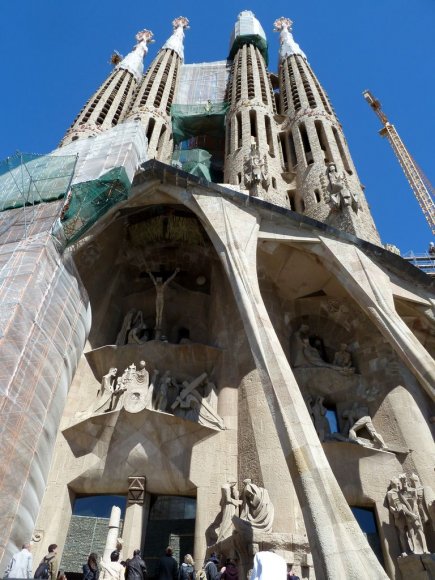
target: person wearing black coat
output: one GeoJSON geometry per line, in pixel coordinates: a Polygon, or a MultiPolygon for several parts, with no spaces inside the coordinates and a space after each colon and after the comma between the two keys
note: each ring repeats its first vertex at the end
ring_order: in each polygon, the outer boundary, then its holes
{"type": "Polygon", "coordinates": [[[147,570],[146,565],[144,561],[141,557],[140,550],[136,549],[133,553],[133,558],[127,560],[126,565],[125,576],[126,580],[144,580],[147,575],[147,570]]]}
{"type": "Polygon", "coordinates": [[[157,571],[157,580],[177,580],[178,576],[178,564],[176,560],[173,556],[173,551],[171,547],[167,547],[165,551],[165,555],[159,560],[157,571]]]}

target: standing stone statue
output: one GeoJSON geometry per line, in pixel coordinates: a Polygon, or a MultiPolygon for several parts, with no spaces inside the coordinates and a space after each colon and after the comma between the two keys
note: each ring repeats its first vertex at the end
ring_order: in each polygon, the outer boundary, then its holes
{"type": "Polygon", "coordinates": [[[97,398],[94,404],[92,412],[95,413],[99,412],[103,412],[111,409],[111,401],[113,393],[116,389],[116,376],[118,371],[116,367],[111,367],[108,372],[103,376],[100,388],[97,394],[97,398]]]}
{"type": "Polygon", "coordinates": [[[217,542],[224,540],[232,534],[233,526],[233,517],[239,515],[239,509],[242,502],[239,498],[239,493],[236,486],[236,482],[224,484],[221,489],[222,493],[221,505],[222,511],[222,519],[221,524],[218,530],[218,535],[217,542]]]}
{"type": "Polygon", "coordinates": [[[336,210],[351,206],[354,211],[357,211],[358,207],[358,199],[356,194],[352,194],[348,186],[344,173],[338,173],[334,162],[329,163],[326,171],[327,183],[324,183],[324,177],[321,181],[324,188],[326,202],[332,205],[336,210]]]}
{"type": "Polygon", "coordinates": [[[255,140],[255,139],[251,142],[251,146],[249,156],[244,158],[244,181],[245,185],[249,191],[250,195],[257,197],[260,193],[260,188],[268,189],[269,183],[269,177],[268,173],[267,160],[266,155],[262,158],[255,140]]]}
{"type": "Polygon", "coordinates": [[[156,291],[156,311],[155,334],[155,338],[158,339],[160,338],[162,327],[163,314],[164,302],[164,292],[166,287],[175,277],[181,269],[177,267],[172,275],[164,282],[162,277],[155,278],[151,271],[147,269],[147,272],[151,279],[155,287],[156,291]]]}
{"type": "Polygon", "coordinates": [[[130,331],[133,324],[133,320],[136,314],[136,309],[130,309],[125,316],[120,330],[117,336],[116,345],[121,346],[127,343],[129,331],[130,331]]]}
{"type": "Polygon", "coordinates": [[[393,516],[395,525],[397,529],[399,537],[399,541],[402,555],[406,555],[408,547],[405,530],[406,530],[406,518],[402,508],[402,503],[399,494],[399,490],[400,482],[398,478],[393,478],[390,482],[390,488],[387,494],[387,500],[389,509],[393,516]]]}
{"type": "Polygon", "coordinates": [[[415,484],[417,483],[415,479],[411,481],[411,486],[408,485],[406,474],[402,474],[397,478],[392,479],[390,485],[390,489],[387,493],[387,499],[390,511],[393,513],[395,524],[398,529],[399,535],[399,539],[403,556],[408,552],[414,554],[423,554],[428,552],[423,523],[419,509],[419,491],[415,484]]]}
{"type": "Polygon", "coordinates": [[[326,416],[327,412],[327,408],[323,404],[325,398],[321,396],[317,396],[314,403],[311,403],[311,413],[315,428],[321,442],[325,441],[327,437],[331,432],[329,422],[326,416]]]}

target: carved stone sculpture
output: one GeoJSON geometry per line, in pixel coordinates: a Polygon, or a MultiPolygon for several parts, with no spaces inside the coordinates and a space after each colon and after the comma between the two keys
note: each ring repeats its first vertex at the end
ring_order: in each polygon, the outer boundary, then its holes
{"type": "Polygon", "coordinates": [[[354,403],[352,407],[342,413],[342,417],[346,420],[344,431],[344,435],[348,430],[348,437],[350,441],[353,441],[362,445],[371,447],[376,446],[386,450],[387,447],[381,435],[376,430],[368,413],[368,408],[358,406],[358,403],[354,403]],[[358,437],[357,433],[364,427],[371,437],[371,441],[364,438],[358,437]]]}
{"type": "Polygon", "coordinates": [[[293,364],[293,368],[304,367],[323,367],[332,369],[344,374],[352,374],[355,369],[351,366],[347,366],[328,363],[322,356],[322,352],[323,345],[319,344],[317,348],[310,344],[309,330],[309,326],[305,324],[302,324],[298,331],[295,332],[292,338],[293,348],[292,346],[293,364]]]}
{"type": "Polygon", "coordinates": [[[126,391],[124,403],[124,407],[126,411],[133,413],[139,412],[145,408],[148,400],[149,378],[149,374],[147,370],[145,361],[140,361],[138,369],[133,363],[126,371],[123,376],[123,384],[126,391]]]}
{"type": "Polygon", "coordinates": [[[204,373],[189,383],[186,381],[183,382],[183,387],[175,401],[171,406],[172,411],[177,415],[189,420],[196,422],[209,427],[223,429],[225,428],[222,418],[219,416],[207,401],[200,393],[198,389],[207,379],[207,374],[204,373]]]}
{"type": "Polygon", "coordinates": [[[406,520],[405,515],[403,512],[401,501],[399,495],[399,489],[400,483],[398,478],[393,478],[390,483],[390,489],[387,493],[387,499],[389,510],[393,514],[394,522],[398,532],[400,545],[402,553],[402,555],[406,555],[408,546],[405,532],[406,528],[406,520]]]}
{"type": "Polygon", "coordinates": [[[94,413],[103,412],[111,409],[113,393],[116,391],[117,387],[116,374],[117,376],[117,368],[111,367],[106,375],[103,376],[100,388],[97,394],[97,398],[93,406],[92,412],[94,413]]]}
{"type": "Polygon", "coordinates": [[[325,397],[317,396],[313,404],[311,396],[310,399],[311,413],[314,425],[317,433],[321,442],[325,441],[331,433],[330,425],[326,416],[327,410],[323,403],[325,397]]]}
{"type": "Polygon", "coordinates": [[[261,186],[262,188],[267,189],[270,181],[268,173],[267,160],[266,155],[262,158],[255,140],[251,144],[251,148],[248,156],[244,160],[244,182],[246,187],[251,195],[256,197],[259,196],[261,186]]]}
{"type": "Polygon", "coordinates": [[[159,383],[158,391],[155,404],[155,409],[164,412],[167,410],[168,404],[168,396],[169,388],[172,383],[172,380],[170,371],[166,371],[162,377],[159,383]]]}
{"type": "Polygon", "coordinates": [[[156,291],[156,310],[155,333],[155,338],[159,339],[160,337],[162,326],[164,303],[164,293],[166,288],[169,283],[173,280],[180,270],[180,268],[176,268],[173,274],[164,282],[162,277],[155,277],[150,270],[146,270],[153,283],[155,287],[156,291]]]}
{"type": "Polygon", "coordinates": [[[426,515],[423,507],[424,497],[424,493],[421,489],[419,478],[414,474],[411,476],[410,485],[405,474],[401,474],[398,478],[393,478],[390,483],[390,489],[387,493],[387,499],[390,511],[393,515],[396,526],[398,530],[402,553],[423,554],[428,552],[424,528],[424,524],[426,515]]]}
{"type": "Polygon", "coordinates": [[[239,493],[235,482],[225,484],[221,487],[222,493],[221,505],[222,511],[222,518],[220,526],[218,530],[218,535],[217,542],[224,540],[232,534],[233,526],[233,517],[239,515],[239,510],[242,502],[239,498],[239,493]]]}
{"type": "Polygon", "coordinates": [[[149,338],[145,331],[147,330],[147,326],[144,322],[143,318],[143,314],[141,310],[138,310],[135,315],[130,328],[128,332],[127,339],[127,344],[142,344],[146,342],[149,338]]]}
{"type": "Polygon", "coordinates": [[[121,328],[117,336],[116,345],[121,346],[126,344],[128,339],[128,335],[130,330],[132,326],[133,320],[136,314],[136,309],[132,309],[127,312],[124,318],[121,328]]]}
{"type": "Polygon", "coordinates": [[[271,532],[274,518],[274,509],[266,489],[255,484],[249,478],[243,481],[244,487],[241,495],[242,505],[240,513],[240,518],[250,524],[252,528],[260,530],[264,532],[271,532]]]}
{"type": "Polygon", "coordinates": [[[337,172],[337,169],[335,163],[329,163],[326,172],[326,178],[321,175],[321,183],[324,194],[325,201],[337,210],[342,209],[345,207],[352,207],[353,211],[358,211],[358,199],[357,194],[351,192],[349,188],[345,174],[337,172]]]}
{"type": "Polygon", "coordinates": [[[352,368],[352,358],[350,352],[348,351],[348,347],[346,343],[342,343],[340,346],[340,350],[335,353],[333,363],[336,366],[344,368],[352,368]]]}

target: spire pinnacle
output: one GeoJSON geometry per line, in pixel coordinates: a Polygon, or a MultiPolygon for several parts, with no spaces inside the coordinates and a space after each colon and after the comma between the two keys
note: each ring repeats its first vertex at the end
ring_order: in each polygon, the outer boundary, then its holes
{"type": "Polygon", "coordinates": [[[174,50],[179,56],[184,61],[184,29],[189,29],[189,20],[185,17],[181,16],[173,20],[172,24],[174,29],[173,33],[163,46],[162,49],[167,49],[174,50]]]}
{"type": "Polygon", "coordinates": [[[305,53],[301,50],[300,46],[294,41],[292,33],[292,28],[293,22],[289,18],[281,17],[275,21],[274,26],[274,32],[280,32],[280,58],[283,59],[291,55],[298,55],[302,56],[306,61],[307,59],[305,53]]]}
{"type": "Polygon", "coordinates": [[[136,39],[138,42],[133,49],[117,66],[118,69],[124,69],[129,71],[135,78],[138,83],[141,79],[143,74],[143,60],[148,51],[148,44],[154,41],[152,32],[146,29],[145,29],[136,33],[136,39]]]}

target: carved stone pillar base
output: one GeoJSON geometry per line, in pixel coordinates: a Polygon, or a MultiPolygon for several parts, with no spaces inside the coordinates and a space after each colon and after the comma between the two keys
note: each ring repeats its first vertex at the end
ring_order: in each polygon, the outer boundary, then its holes
{"type": "Polygon", "coordinates": [[[397,560],[398,564],[403,580],[431,580],[435,578],[435,554],[413,554],[400,557],[397,560]]]}
{"type": "Polygon", "coordinates": [[[146,493],[146,477],[129,477],[129,485],[128,498],[123,530],[123,555],[124,559],[132,557],[134,549],[142,549],[143,541],[145,534],[150,502],[150,495],[146,493]]]}

